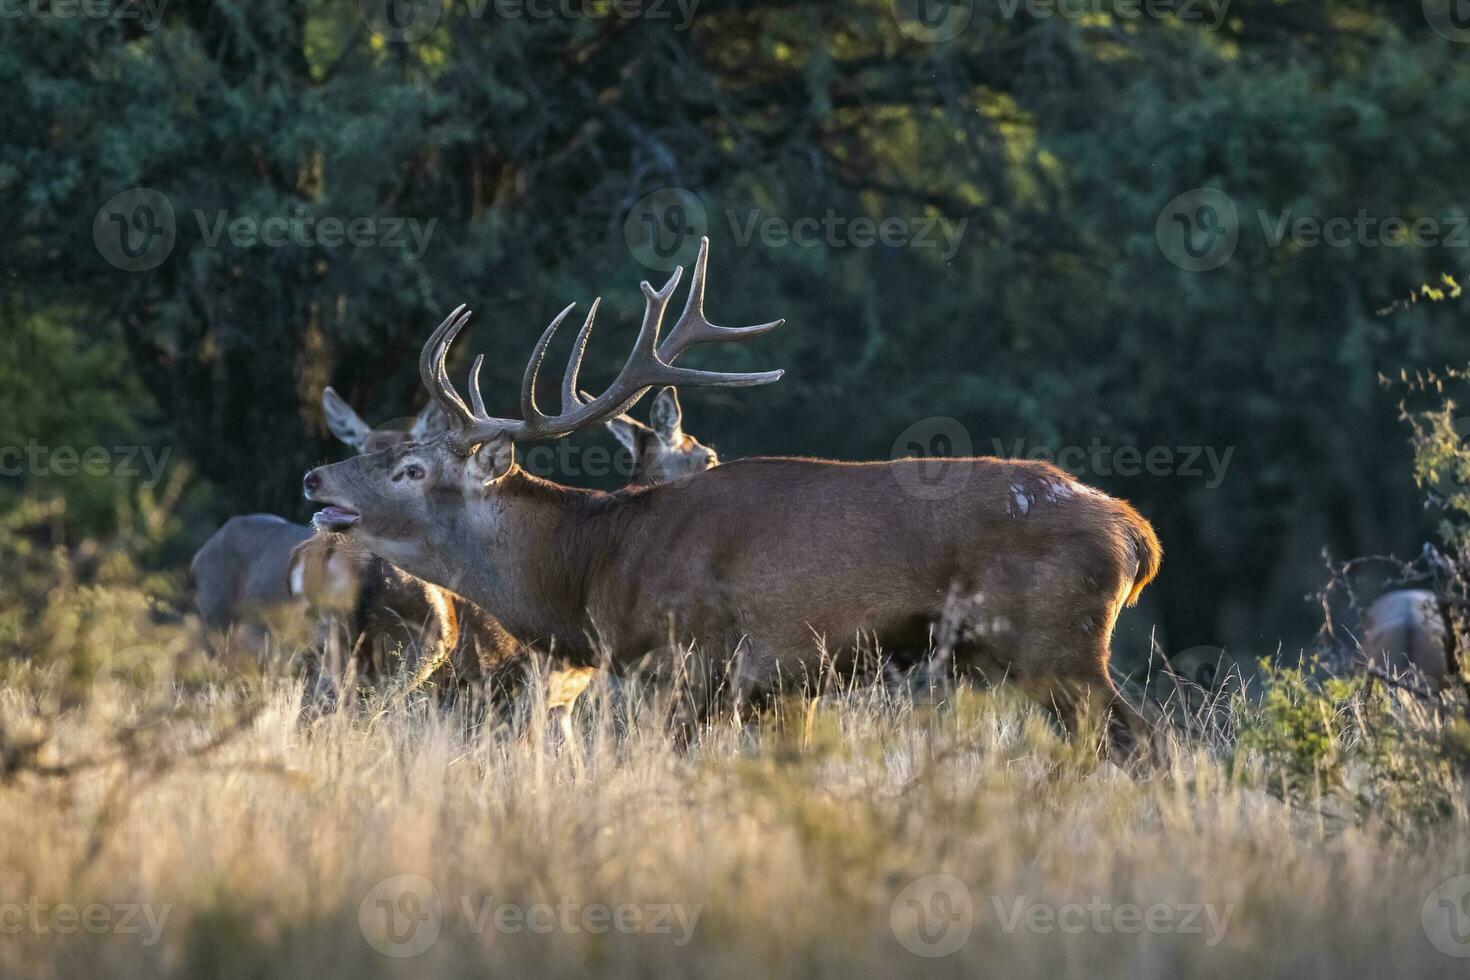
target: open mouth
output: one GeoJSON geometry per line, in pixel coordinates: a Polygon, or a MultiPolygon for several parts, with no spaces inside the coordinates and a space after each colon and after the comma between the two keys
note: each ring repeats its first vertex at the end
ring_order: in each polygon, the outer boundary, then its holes
{"type": "Polygon", "coordinates": [[[358,524],[362,517],[357,511],[335,504],[327,504],[313,516],[313,525],[319,530],[330,532],[343,532],[358,524]]]}

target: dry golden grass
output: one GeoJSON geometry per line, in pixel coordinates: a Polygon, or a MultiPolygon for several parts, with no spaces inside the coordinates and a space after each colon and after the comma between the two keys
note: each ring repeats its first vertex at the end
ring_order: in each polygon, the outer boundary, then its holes
{"type": "Polygon", "coordinates": [[[300,680],[250,674],[201,659],[192,633],[156,607],[159,584],[105,551],[84,580],[65,556],[34,555],[20,581],[29,599],[6,613],[0,661],[0,976],[103,977],[651,976],[1089,976],[1451,974],[1466,963],[1440,949],[1470,954],[1470,862],[1470,727],[1454,713],[1374,699],[1297,675],[1267,676],[1264,697],[1215,713],[1203,740],[1166,737],[1162,760],[1132,777],[1105,765],[1008,692],[956,691],[918,698],[877,684],[782,702],[753,727],[721,722],[682,748],[668,735],[661,693],[641,703],[595,688],[572,745],[559,744],[524,704],[513,731],[464,707],[449,711],[398,697],[325,716],[300,712],[300,680]]]}
{"type": "MultiPolygon", "coordinates": [[[[0,969],[8,977],[143,977],[724,976],[1312,976],[1452,974],[1465,964],[1433,946],[1420,919],[1431,889],[1470,868],[1463,781],[1435,820],[1395,828],[1334,796],[1308,806],[1277,801],[1262,759],[1226,745],[1172,748],[1168,759],[1134,778],[1093,762],[1036,710],[1000,693],[957,691],[933,702],[875,687],[782,704],[757,727],[716,726],[684,750],[671,743],[653,707],[631,709],[604,691],[582,712],[582,741],[561,746],[536,724],[518,735],[428,705],[399,703],[302,720],[296,686],[281,677],[253,687],[203,678],[167,685],[173,696],[158,719],[120,709],[112,682],[98,682],[65,707],[40,753],[0,784],[0,969]],[[82,759],[95,766],[48,776],[45,765],[82,759]],[[235,732],[242,705],[258,697],[261,707],[235,732]]],[[[13,671],[0,706],[12,745],[64,679],[39,668],[13,671]]]]}

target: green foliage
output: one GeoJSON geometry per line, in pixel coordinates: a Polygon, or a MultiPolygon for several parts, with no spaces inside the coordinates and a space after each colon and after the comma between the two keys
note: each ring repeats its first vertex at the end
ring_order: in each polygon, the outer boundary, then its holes
{"type": "MultiPolygon", "coordinates": [[[[102,331],[92,336],[72,324],[81,311],[59,308],[27,315],[13,308],[0,310],[0,460],[0,512],[11,510],[24,499],[57,500],[66,508],[65,523],[82,533],[113,528],[118,507],[147,476],[140,462],[147,403],[114,330],[102,331]]],[[[163,459],[163,447],[149,446],[150,459],[163,459]]]]}
{"type": "Polygon", "coordinates": [[[1350,706],[1362,691],[1361,679],[1330,677],[1319,682],[1300,668],[1287,668],[1263,662],[1263,694],[1258,704],[1251,707],[1242,706],[1245,717],[1238,736],[1240,749],[1259,752],[1267,764],[1267,782],[1294,797],[1313,797],[1342,787],[1344,780],[1345,744],[1351,720],[1350,706]]]}
{"type": "MultiPolygon", "coordinates": [[[[1411,425],[1414,454],[1414,474],[1416,482],[1426,493],[1430,503],[1437,505],[1441,512],[1440,535],[1446,545],[1456,553],[1465,554],[1470,543],[1470,450],[1465,441],[1467,424],[1458,414],[1458,406],[1452,399],[1444,398],[1438,406],[1418,411],[1404,410],[1403,417],[1411,425]]],[[[1441,392],[1445,381],[1463,382],[1464,373],[1452,371],[1426,377],[1420,386],[1431,386],[1441,392]]]]}
{"type": "Polygon", "coordinates": [[[1239,734],[1233,751],[1238,760],[1259,759],[1266,786],[1286,800],[1315,809],[1333,801],[1352,807],[1353,820],[1372,821],[1395,831],[1417,832],[1454,816],[1463,805],[1458,794],[1470,767],[1470,725],[1459,702],[1429,704],[1397,689],[1369,683],[1364,677],[1317,677],[1307,670],[1263,664],[1262,695],[1257,703],[1237,702],[1239,734]]]}
{"type": "MultiPolygon", "coordinates": [[[[680,186],[701,198],[716,251],[709,308],[721,323],[788,317],[788,327],[750,349],[691,355],[739,368],[780,363],[788,380],[753,397],[690,394],[690,427],[730,456],[796,451],[848,458],[885,457],[911,422],[940,414],[962,420],[978,453],[1069,446],[1205,448],[1233,453],[1221,479],[1120,473],[1109,456],[1080,475],[1137,503],[1158,527],[1170,558],[1147,600],[1169,648],[1237,642],[1243,632],[1307,636],[1309,610],[1298,600],[1325,540],[1336,554],[1415,549],[1424,532],[1404,470],[1409,453],[1374,380],[1379,372],[1470,359],[1456,299],[1394,306],[1421,285],[1464,274],[1452,247],[1271,241],[1280,216],[1452,218],[1459,213],[1470,107],[1470,66],[1413,11],[1344,2],[1232,3],[1225,21],[1034,18],[985,4],[953,41],[928,45],[904,33],[888,1],[754,5],[705,0],[685,29],[655,18],[505,18],[453,3],[420,42],[391,44],[364,28],[357,5],[300,0],[169,5],[156,31],[109,20],[30,16],[9,21],[0,49],[0,104],[17,125],[0,138],[0,199],[13,231],[0,245],[12,323],[51,322],[76,332],[78,348],[115,351],[119,333],[144,402],[128,394],[124,412],[177,448],[215,489],[218,515],[259,509],[301,518],[300,471],[332,453],[315,402],[328,381],[374,422],[408,413],[419,396],[412,363],[426,330],[460,300],[476,305],[491,410],[513,411],[522,360],[539,328],[566,302],[606,294],[602,330],[590,353],[589,376],[606,377],[638,315],[637,279],[659,277],[627,249],[623,223],[645,194],[680,186]],[[1237,254],[1214,272],[1188,273],[1168,263],[1154,238],[1160,212],[1176,194],[1207,185],[1229,193],[1240,219],[1237,254]],[[93,218],[114,193],[155,187],[174,205],[178,241],[156,270],[126,273],[104,262],[93,242],[93,218]],[[410,218],[435,229],[419,250],[316,242],[273,248],[211,236],[220,214],[232,219],[410,218]],[[956,250],[743,239],[752,218],[821,218],[966,222],[956,250]],[[1230,610],[1255,609],[1249,631],[1230,610]]],[[[30,417],[26,437],[55,423],[30,417]]]]}
{"type": "Polygon", "coordinates": [[[1457,712],[1443,715],[1438,708],[1428,708],[1406,696],[1387,692],[1362,704],[1364,782],[1357,795],[1358,806],[1398,829],[1424,827],[1446,819],[1455,812],[1460,783],[1470,768],[1470,723],[1457,712]]]}
{"type": "Polygon", "coordinates": [[[142,490],[130,501],[119,501],[118,524],[106,537],[87,537],[78,541],[68,540],[66,500],[24,497],[0,517],[0,564],[7,572],[0,594],[0,661],[33,661],[38,664],[85,665],[108,651],[147,645],[172,647],[191,642],[159,624],[177,620],[176,611],[188,604],[183,570],[149,571],[142,566],[180,532],[174,509],[183,481],[176,478],[161,496],[142,490]]]}

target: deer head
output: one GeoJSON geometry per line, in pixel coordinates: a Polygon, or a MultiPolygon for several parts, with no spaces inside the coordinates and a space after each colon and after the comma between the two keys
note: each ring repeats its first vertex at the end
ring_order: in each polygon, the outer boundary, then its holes
{"type": "Polygon", "coordinates": [[[626,414],[607,420],[605,425],[618,441],[633,455],[634,468],[630,480],[631,485],[644,486],[668,482],[718,465],[719,460],[715,451],[682,430],[682,413],[676,389],[665,386],[654,399],[650,413],[650,424],[646,425],[626,414]]]}
{"type": "MultiPolygon", "coordinates": [[[[508,521],[507,510],[530,497],[553,495],[562,488],[527,475],[515,462],[515,445],[529,440],[558,438],[622,415],[652,387],[678,385],[740,387],[777,381],[784,372],[724,373],[673,367],[672,361],[694,344],[750,339],[776,328],[782,321],[738,328],[716,327],[702,312],[709,242],[702,241],[684,310],[667,336],[659,340],[664,316],[684,270],[678,267],[660,290],[642,282],[646,311],[631,353],[609,387],[595,398],[584,395],[578,387],[579,370],[601,300],[594,301],[577,337],[560,386],[561,406],[557,415],[543,411],[536,398],[536,384],[545,354],[556,332],[576,304],[569,305],[553,319],[534,348],[521,382],[521,419],[496,418],[487,414],[478,383],[484,356],[477,357],[471,369],[467,404],[451,384],[446,370],[447,352],[471,316],[464,306],[457,307],[430,336],[420,358],[421,377],[432,398],[449,419],[449,429],[437,437],[404,444],[311,471],[303,483],[308,498],[325,506],[314,518],[317,528],[344,534],[403,569],[454,589],[464,572],[445,556],[469,540],[498,542],[502,549],[536,517],[508,521]]],[[[518,574],[513,566],[488,560],[486,574],[501,576],[518,574]]]]}

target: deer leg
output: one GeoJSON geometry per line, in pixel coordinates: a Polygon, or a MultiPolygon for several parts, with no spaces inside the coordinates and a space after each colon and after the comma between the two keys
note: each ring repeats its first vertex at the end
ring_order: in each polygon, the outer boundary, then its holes
{"type": "Polygon", "coordinates": [[[1111,636],[1120,603],[1094,608],[1091,614],[1073,608],[1066,617],[1051,620],[1066,624],[1060,629],[1035,629],[1025,634],[1014,660],[1014,677],[1028,694],[1052,710],[1067,729],[1075,735],[1084,716],[1089,714],[1104,726],[1103,734],[1116,759],[1127,759],[1150,744],[1150,730],[1142,715],[1123,697],[1110,676],[1111,636]]]}
{"type": "Polygon", "coordinates": [[[748,703],[759,690],[755,681],[755,663],[750,658],[749,640],[743,639],[734,644],[733,652],[718,639],[697,641],[678,652],[670,687],[673,696],[671,722],[675,743],[682,748],[693,744],[698,734],[716,719],[726,715],[743,725],[751,708],[748,703]],[[710,649],[721,649],[719,656],[706,653],[710,649]]]}
{"type": "Polygon", "coordinates": [[[719,687],[715,676],[716,670],[709,657],[700,648],[694,647],[679,652],[669,687],[672,696],[670,724],[675,745],[682,751],[694,744],[700,732],[717,710],[719,687]]]}
{"type": "Polygon", "coordinates": [[[1107,674],[1096,675],[1039,676],[1015,678],[1021,689],[1038,702],[1052,710],[1067,730],[1076,736],[1085,716],[1090,715],[1104,726],[1103,737],[1116,760],[1126,760],[1134,757],[1149,746],[1149,727],[1141,713],[1126,700],[1107,674]]]}
{"type": "Polygon", "coordinates": [[[589,685],[596,673],[596,667],[569,667],[555,667],[549,674],[547,680],[547,708],[549,721],[555,724],[565,741],[570,744],[574,734],[572,714],[576,700],[589,685]]]}

